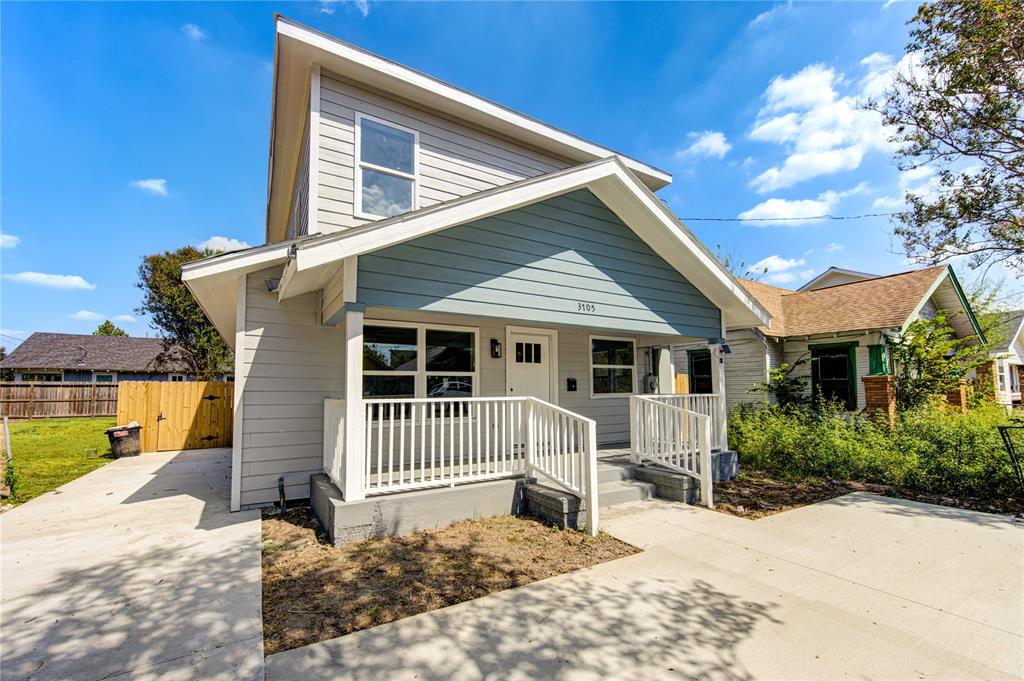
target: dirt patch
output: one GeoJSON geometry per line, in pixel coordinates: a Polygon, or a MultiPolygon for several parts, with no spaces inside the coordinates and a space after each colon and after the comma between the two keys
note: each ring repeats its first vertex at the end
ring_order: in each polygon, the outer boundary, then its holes
{"type": "Polygon", "coordinates": [[[1011,498],[996,500],[923,494],[886,485],[859,482],[816,479],[785,479],[757,470],[749,470],[732,481],[716,483],[714,487],[715,510],[751,519],[756,519],[855,492],[869,492],[892,497],[977,511],[1004,514],[1024,517],[1024,499],[1011,498]]]}
{"type": "Polygon", "coordinates": [[[265,655],[328,639],[636,553],[637,549],[604,534],[594,538],[580,532],[558,530],[532,519],[507,516],[460,522],[443,529],[422,531],[406,537],[391,537],[354,542],[337,549],[328,543],[308,508],[291,509],[282,517],[268,515],[263,521],[263,614],[265,655]]]}

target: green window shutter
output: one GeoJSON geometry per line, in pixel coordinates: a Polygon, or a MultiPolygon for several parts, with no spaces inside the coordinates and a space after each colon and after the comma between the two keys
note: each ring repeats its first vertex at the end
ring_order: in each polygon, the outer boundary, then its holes
{"type": "Polygon", "coordinates": [[[868,345],[869,353],[869,375],[888,375],[889,371],[885,345],[868,345]]]}

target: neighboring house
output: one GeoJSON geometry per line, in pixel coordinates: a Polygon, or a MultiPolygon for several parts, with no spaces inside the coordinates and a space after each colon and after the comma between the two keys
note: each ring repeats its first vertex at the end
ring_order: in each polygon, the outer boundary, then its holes
{"type": "MultiPolygon", "coordinates": [[[[231,506],[236,509],[277,501],[280,481],[288,498],[311,497],[311,476],[325,473],[348,505],[423,488],[478,482],[542,473],[578,497],[594,493],[590,452],[641,437],[630,416],[631,394],[656,386],[671,391],[670,345],[700,340],[716,354],[726,329],[768,325],[769,315],[652,192],[671,183],[670,174],[281,17],[277,21],[266,245],[187,264],[183,278],[216,327],[235,350],[236,401],[231,506]]],[[[714,405],[714,444],[724,446],[723,406],[714,405]]],[[[697,435],[713,415],[705,414],[672,436],[697,435]]],[[[683,412],[656,405],[666,414],[665,423],[683,412]]],[[[651,455],[653,439],[635,445],[651,455]]],[[[385,521],[370,511],[365,525],[385,521]]]]}
{"type": "MultiPolygon", "coordinates": [[[[942,308],[950,315],[952,326],[959,336],[982,336],[978,323],[951,267],[941,266],[880,277],[832,267],[796,292],[755,281],[741,280],[744,287],[772,314],[771,326],[729,326],[726,337],[730,352],[724,358],[727,402],[729,410],[742,402],[765,402],[767,394],[751,390],[756,383],[766,381],[769,371],[785,363],[792,365],[803,357],[811,360],[796,370],[796,375],[808,376],[809,393],[839,400],[852,411],[866,408],[864,376],[890,374],[892,369],[888,343],[917,318],[929,318],[942,308]]],[[[677,371],[693,363],[707,354],[704,348],[694,347],[675,349],[677,371]]],[[[691,386],[701,383],[691,379],[691,386]]]]}
{"type": "Polygon", "coordinates": [[[996,396],[999,403],[1007,405],[1022,405],[1021,377],[1024,372],[1024,310],[1005,311],[997,332],[1002,341],[992,349],[991,355],[994,359],[996,371],[996,396]]]}
{"type": "Polygon", "coordinates": [[[178,363],[162,364],[157,360],[162,350],[162,340],[155,338],[141,338],[121,336],[105,336],[34,332],[0,363],[0,368],[13,370],[15,381],[113,382],[126,381],[177,381],[192,380],[185,365],[178,363]]]}

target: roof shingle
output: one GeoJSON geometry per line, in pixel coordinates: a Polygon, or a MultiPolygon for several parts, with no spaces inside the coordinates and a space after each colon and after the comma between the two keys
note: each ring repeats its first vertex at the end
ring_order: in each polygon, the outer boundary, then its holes
{"type": "Polygon", "coordinates": [[[937,266],[809,291],[792,291],[745,279],[739,281],[773,316],[771,328],[761,328],[766,335],[777,337],[901,327],[913,313],[939,277],[947,272],[947,266],[937,266]]]}
{"type": "Polygon", "coordinates": [[[188,368],[179,361],[158,366],[157,359],[162,350],[162,341],[157,338],[124,337],[34,332],[0,363],[0,367],[7,369],[55,369],[96,371],[183,372],[188,368]]]}

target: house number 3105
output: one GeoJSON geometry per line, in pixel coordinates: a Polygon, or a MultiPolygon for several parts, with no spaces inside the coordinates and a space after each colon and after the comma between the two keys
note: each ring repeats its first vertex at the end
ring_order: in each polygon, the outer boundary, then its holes
{"type": "Polygon", "coordinates": [[[589,312],[596,312],[596,305],[589,303],[582,302],[578,302],[578,311],[589,312]]]}

